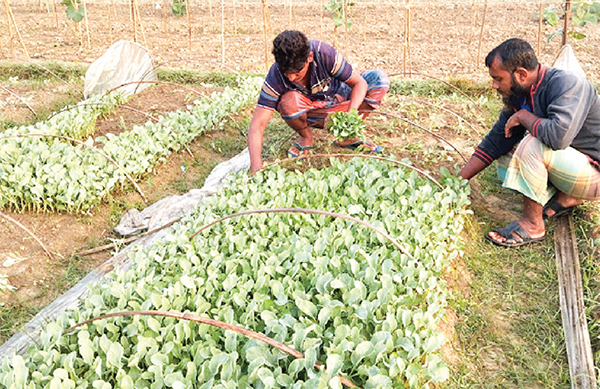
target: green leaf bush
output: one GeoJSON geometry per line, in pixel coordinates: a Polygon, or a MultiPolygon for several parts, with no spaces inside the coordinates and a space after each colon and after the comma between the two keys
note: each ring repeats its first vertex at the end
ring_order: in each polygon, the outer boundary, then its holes
{"type": "MultiPolygon", "coordinates": [[[[86,143],[102,148],[103,152],[116,161],[123,169],[118,169],[96,151],[86,147],[55,138],[32,137],[20,138],[5,138],[10,135],[43,133],[85,139],[93,130],[96,118],[112,109],[104,105],[82,105],[78,108],[62,112],[46,122],[10,129],[0,135],[0,206],[17,210],[84,212],[97,204],[117,186],[127,180],[125,173],[135,177],[151,171],[158,162],[165,161],[167,156],[206,131],[222,127],[230,114],[237,112],[254,101],[260,87],[260,77],[241,79],[239,88],[227,88],[221,93],[214,93],[211,98],[195,102],[194,106],[189,107],[189,112],[178,111],[157,119],[161,122],[148,122],[118,136],[112,135],[87,139],[86,143]]],[[[85,102],[123,103],[119,95],[89,100],[85,102]]]]}
{"type": "Polygon", "coordinates": [[[447,305],[443,275],[452,260],[461,255],[463,244],[460,238],[469,201],[467,184],[444,171],[443,191],[410,170],[379,161],[356,159],[346,163],[333,159],[329,168],[301,173],[275,168],[250,177],[240,173],[155,245],[132,253],[133,267],[104,284],[94,287],[82,305],[47,325],[38,346],[32,347],[24,357],[5,358],[0,367],[0,386],[11,388],[110,388],[342,388],[337,373],[342,373],[361,388],[426,388],[447,378],[449,372],[439,353],[445,339],[437,328],[447,305]],[[178,319],[142,316],[113,318],[94,322],[65,335],[63,330],[86,319],[111,312],[140,309],[191,312],[257,331],[295,348],[307,356],[299,361],[267,345],[233,332],[178,319]],[[401,254],[390,242],[360,224],[326,216],[298,214],[259,214],[230,219],[203,231],[191,241],[189,237],[201,227],[221,217],[244,210],[287,207],[312,208],[353,215],[389,232],[412,256],[401,254]],[[315,360],[327,365],[323,372],[313,369],[315,360]]]}
{"type": "Polygon", "coordinates": [[[366,125],[356,109],[352,109],[348,112],[336,112],[331,115],[331,119],[328,126],[331,134],[340,141],[359,138],[365,140],[364,132],[366,125]]]}

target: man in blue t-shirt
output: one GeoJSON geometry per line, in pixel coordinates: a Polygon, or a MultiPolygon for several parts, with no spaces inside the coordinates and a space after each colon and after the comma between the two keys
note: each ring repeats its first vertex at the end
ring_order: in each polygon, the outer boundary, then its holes
{"type": "MultiPolygon", "coordinates": [[[[304,34],[298,31],[287,30],[279,34],[273,42],[273,53],[275,60],[266,77],[260,95],[250,126],[247,140],[250,155],[251,173],[262,168],[261,152],[264,130],[276,109],[287,124],[300,135],[288,152],[290,158],[306,155],[313,144],[313,134],[309,127],[324,127],[326,117],[330,112],[347,111],[353,108],[363,112],[363,117],[378,107],[389,88],[389,80],[383,72],[376,70],[371,70],[360,73],[354,71],[352,67],[339,52],[325,42],[314,40],[309,41],[304,34]]],[[[353,148],[362,146],[369,152],[378,152],[382,149],[369,140],[351,139],[339,143],[342,147],[353,148]]]]}

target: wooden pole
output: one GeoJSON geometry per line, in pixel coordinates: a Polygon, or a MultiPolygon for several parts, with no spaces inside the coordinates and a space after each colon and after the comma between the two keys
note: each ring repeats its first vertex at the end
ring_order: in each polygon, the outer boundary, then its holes
{"type": "Polygon", "coordinates": [[[112,44],[113,39],[112,36],[112,22],[111,9],[113,4],[113,0],[109,1],[111,2],[107,2],[107,13],[108,20],[109,40],[109,44],[112,44]]]}
{"type": "Polygon", "coordinates": [[[134,42],[138,43],[137,42],[137,36],[136,17],[134,9],[134,0],[130,0],[129,4],[130,6],[130,20],[132,24],[134,36],[134,42]]]}
{"type": "Polygon", "coordinates": [[[289,11],[289,24],[290,28],[293,28],[292,17],[292,9],[293,5],[292,0],[290,0],[288,1],[289,11]]]}
{"type": "Polygon", "coordinates": [[[405,5],[405,28],[404,47],[403,68],[403,72],[410,74],[411,72],[410,44],[411,23],[411,17],[410,0],[406,0],[405,5]]]}
{"type": "Polygon", "coordinates": [[[543,0],[540,0],[539,5],[539,10],[538,31],[538,43],[537,54],[538,58],[540,57],[541,49],[541,37],[542,33],[543,15],[543,0]]]}
{"type": "Polygon", "coordinates": [[[82,0],[84,9],[84,14],[86,33],[87,39],[87,43],[88,49],[91,49],[90,35],[88,19],[88,14],[87,9],[86,0],[82,0]]]}
{"type": "Polygon", "coordinates": [[[10,6],[8,2],[8,0],[4,0],[5,9],[7,22],[7,26],[9,33],[9,46],[11,54],[11,56],[13,60],[15,59],[14,38],[12,29],[11,24],[10,14],[9,9],[10,11],[10,6]]]}
{"type": "Polygon", "coordinates": [[[53,5],[52,5],[54,13],[55,19],[55,26],[58,31],[59,26],[58,21],[58,14],[56,0],[53,0],[53,5]]]}
{"type": "Polygon", "coordinates": [[[268,53],[267,32],[267,11],[268,13],[266,0],[261,0],[262,2],[262,7],[263,27],[263,31],[264,53],[264,58],[265,62],[264,63],[265,67],[264,68],[266,73],[268,70],[268,53]]]}
{"type": "Polygon", "coordinates": [[[192,34],[191,13],[191,0],[186,0],[186,11],[188,27],[188,47],[191,51],[192,47],[192,34]]]}
{"type": "Polygon", "coordinates": [[[582,281],[577,246],[577,242],[574,230],[572,215],[564,215],[557,218],[554,236],[555,244],[556,261],[559,287],[559,298],[561,309],[561,313],[571,380],[571,388],[578,389],[595,389],[597,385],[595,373],[594,362],[591,346],[584,302],[582,281]]]}
{"type": "Polygon", "coordinates": [[[212,6],[212,0],[208,0],[209,4],[209,15],[211,19],[213,17],[212,6]]]}
{"type": "Polygon", "coordinates": [[[18,38],[24,51],[28,61],[30,60],[30,58],[27,50],[23,40],[21,36],[15,20],[12,11],[8,2],[8,0],[4,0],[7,7],[8,13],[9,15],[18,38]]]}
{"type": "Polygon", "coordinates": [[[565,17],[563,31],[563,35],[562,44],[563,46],[567,44],[568,24],[570,18],[571,10],[571,4],[572,6],[571,0],[566,0],[565,7],[565,17]]]}
{"type": "Polygon", "coordinates": [[[136,16],[136,19],[139,26],[142,39],[144,47],[147,47],[147,44],[145,36],[145,32],[143,27],[143,23],[141,17],[140,11],[139,10],[139,6],[137,0],[134,0],[136,16]]]}
{"type": "Polygon", "coordinates": [[[222,64],[225,64],[225,42],[224,35],[225,23],[224,10],[224,6],[225,0],[221,0],[221,34],[222,54],[222,64]]]}
{"type": "Polygon", "coordinates": [[[164,34],[167,34],[167,8],[168,4],[167,0],[163,0],[163,28],[164,34]]]}
{"type": "Polygon", "coordinates": [[[488,6],[488,2],[489,1],[485,0],[484,10],[480,32],[478,47],[476,63],[475,67],[476,69],[478,65],[479,67],[479,61],[481,49],[482,40],[487,12],[488,6]]]}

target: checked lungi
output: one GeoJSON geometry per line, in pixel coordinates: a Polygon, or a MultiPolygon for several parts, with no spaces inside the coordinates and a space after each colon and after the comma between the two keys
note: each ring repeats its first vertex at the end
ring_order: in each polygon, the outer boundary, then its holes
{"type": "MultiPolygon", "coordinates": [[[[277,109],[283,119],[288,121],[307,113],[308,125],[311,127],[324,128],[325,124],[325,120],[330,113],[348,110],[350,102],[350,97],[352,90],[347,84],[342,84],[332,100],[311,100],[308,96],[296,91],[290,91],[281,96],[277,109]]],[[[373,109],[377,109],[381,103],[385,95],[389,89],[390,83],[388,77],[382,71],[376,70],[365,70],[360,75],[367,82],[368,86],[367,92],[364,101],[373,109]]]]}
{"type": "Polygon", "coordinates": [[[553,150],[534,137],[528,134],[517,146],[513,153],[502,157],[498,159],[498,174],[503,183],[503,187],[515,190],[542,205],[546,204],[558,190],[577,199],[590,200],[600,199],[600,172],[595,162],[590,160],[588,156],[571,147],[561,150],[553,150]]]}

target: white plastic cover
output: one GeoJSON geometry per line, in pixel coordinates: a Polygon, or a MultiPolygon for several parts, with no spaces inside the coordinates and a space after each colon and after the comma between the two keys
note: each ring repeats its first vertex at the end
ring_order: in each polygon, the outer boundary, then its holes
{"type": "Polygon", "coordinates": [[[585,72],[584,72],[575,56],[571,45],[567,44],[562,47],[557,56],[554,62],[553,67],[565,70],[569,70],[585,78],[586,78],[585,72]]]}
{"type": "MultiPolygon", "coordinates": [[[[134,81],[155,81],[158,79],[150,56],[147,50],[142,46],[134,42],[121,40],[115,43],[99,58],[91,64],[85,75],[84,97],[88,98],[93,95],[98,95],[126,83],[134,81]]],[[[150,83],[129,84],[118,89],[127,95],[131,95],[138,92],[151,85],[150,83]]]]}
{"type": "Polygon", "coordinates": [[[204,186],[200,189],[193,189],[184,195],[178,196],[174,195],[166,197],[141,211],[134,209],[129,210],[122,218],[118,226],[115,227],[114,231],[123,236],[135,234],[145,230],[153,230],[179,218],[190,212],[199,205],[203,198],[214,194],[224,183],[229,176],[241,170],[249,170],[250,162],[248,150],[247,148],[236,156],[231,159],[220,164],[215,167],[205,181],[204,186]]]}

